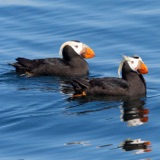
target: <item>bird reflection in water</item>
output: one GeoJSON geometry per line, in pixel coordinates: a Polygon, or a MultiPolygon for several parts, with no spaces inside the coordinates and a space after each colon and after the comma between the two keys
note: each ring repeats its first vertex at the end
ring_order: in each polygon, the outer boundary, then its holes
{"type": "Polygon", "coordinates": [[[136,126],[141,125],[149,121],[148,120],[149,109],[144,108],[145,103],[145,99],[143,99],[139,98],[139,99],[128,100],[123,102],[123,103],[120,107],[121,111],[121,115],[120,117],[122,121],[127,122],[128,126],[136,126]]]}
{"type": "MultiPolygon", "coordinates": [[[[97,100],[99,101],[106,102],[108,103],[102,103],[100,104],[104,104],[98,109],[86,110],[82,112],[76,112],[78,115],[84,113],[101,111],[107,109],[118,106],[118,104],[122,104],[120,105],[121,113],[121,120],[128,123],[128,126],[136,126],[141,125],[147,122],[148,122],[149,117],[148,119],[149,109],[148,109],[145,108],[145,96],[128,97],[116,96],[112,97],[114,96],[90,96],[86,97],[76,98],[71,97],[66,100],[71,101],[75,101],[82,105],[89,102],[96,102],[97,100]],[[109,105],[111,106],[106,106],[106,104],[109,105]]],[[[144,141],[140,139],[134,139],[136,140],[128,139],[127,139],[115,148],[109,148],[114,145],[112,144],[106,144],[99,146],[96,147],[98,148],[102,148],[107,147],[109,150],[122,148],[125,151],[136,151],[133,153],[137,154],[140,154],[150,152],[152,151],[150,147],[151,147],[151,142],[149,141],[144,141]]],[[[68,86],[68,88],[63,86],[61,89],[63,88],[62,92],[69,95],[73,95],[69,93],[73,92],[72,91],[68,86]]],[[[70,106],[68,109],[73,107],[70,106]]]]}
{"type": "Polygon", "coordinates": [[[151,147],[151,142],[149,141],[143,141],[140,139],[130,140],[132,139],[129,139],[125,140],[125,141],[121,143],[119,147],[121,147],[123,150],[128,151],[135,151],[135,154],[141,154],[147,152],[151,152],[150,145],[151,147]]]}
{"type": "MultiPolygon", "coordinates": [[[[124,140],[120,145],[117,146],[119,147],[113,148],[108,149],[111,150],[118,149],[120,148],[127,152],[128,151],[134,151],[134,154],[140,154],[149,152],[153,151],[151,149],[151,142],[149,141],[144,141],[140,139],[133,139],[135,140],[129,139],[124,140]]],[[[112,144],[107,144],[99,146],[96,148],[101,148],[113,146],[112,144]]]]}

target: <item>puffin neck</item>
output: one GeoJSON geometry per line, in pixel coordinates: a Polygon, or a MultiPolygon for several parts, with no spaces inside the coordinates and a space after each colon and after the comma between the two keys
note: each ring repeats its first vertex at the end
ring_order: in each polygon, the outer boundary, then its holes
{"type": "Polygon", "coordinates": [[[63,55],[63,59],[68,62],[71,61],[72,61],[77,58],[79,58],[77,57],[81,58],[80,55],[77,54],[73,49],[73,48],[68,45],[67,45],[63,48],[62,55],[63,55]]]}
{"type": "Polygon", "coordinates": [[[126,60],[123,64],[122,69],[122,79],[123,79],[127,81],[136,81],[134,79],[138,78],[139,76],[139,74],[131,69],[129,66],[129,65],[126,60]]]}
{"type": "Polygon", "coordinates": [[[129,84],[130,86],[130,88],[134,88],[133,91],[136,87],[137,89],[138,90],[145,90],[146,93],[146,84],[144,78],[141,74],[139,74],[136,72],[131,70],[127,62],[125,62],[122,68],[122,79],[126,80],[129,84]]]}

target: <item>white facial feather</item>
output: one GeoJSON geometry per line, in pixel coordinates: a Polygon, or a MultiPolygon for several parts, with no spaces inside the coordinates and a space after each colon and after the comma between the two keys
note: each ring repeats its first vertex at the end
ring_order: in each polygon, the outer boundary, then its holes
{"type": "Polygon", "coordinates": [[[130,57],[128,61],[128,63],[130,67],[133,71],[137,71],[137,68],[139,64],[139,58],[137,59],[130,57]]]}
{"type": "Polygon", "coordinates": [[[63,49],[66,45],[68,45],[72,47],[76,53],[80,55],[81,50],[82,52],[83,47],[83,43],[82,42],[68,41],[63,44],[62,45],[60,48],[59,53],[60,57],[62,57],[62,53],[63,49]]]}
{"type": "Polygon", "coordinates": [[[120,73],[122,69],[122,67],[124,62],[127,61],[130,67],[133,71],[137,72],[137,71],[139,64],[140,61],[143,62],[141,58],[142,57],[138,57],[136,58],[130,57],[123,55],[124,59],[124,61],[123,59],[119,66],[118,70],[118,74],[120,77],[120,73]]]}

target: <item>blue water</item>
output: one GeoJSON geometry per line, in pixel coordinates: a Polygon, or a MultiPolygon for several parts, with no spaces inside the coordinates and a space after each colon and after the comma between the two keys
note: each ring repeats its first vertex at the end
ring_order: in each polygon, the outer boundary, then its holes
{"type": "Polygon", "coordinates": [[[87,0],[76,1],[68,0],[41,0],[33,1],[29,0],[25,1],[19,0],[1,0],[0,5],[0,89],[0,159],[5,160],[86,160],[90,159],[95,160],[159,160],[160,142],[160,123],[159,119],[160,115],[160,67],[159,63],[160,57],[160,34],[159,30],[160,24],[160,1],[156,0],[123,0],[119,1],[107,0],[87,0]],[[147,97],[133,102],[94,100],[90,101],[83,99],[74,100],[69,98],[72,93],[72,89],[64,84],[64,80],[56,77],[46,77],[32,78],[20,77],[16,75],[13,68],[7,64],[10,62],[14,62],[16,57],[38,58],[51,57],[57,57],[60,45],[65,41],[77,39],[83,42],[93,48],[96,54],[95,58],[87,60],[90,67],[90,77],[117,76],[117,70],[123,54],[130,55],[139,54],[149,69],[149,73],[144,76],[147,83],[147,97]],[[125,151],[120,144],[129,138],[133,140],[140,139],[143,141],[150,141],[150,151],[137,154],[137,150],[125,151]],[[129,103],[129,116],[136,110],[140,113],[147,111],[142,117],[147,117],[148,121],[142,124],[133,126],[128,126],[129,122],[122,120],[124,116],[126,103],[129,103]]]}

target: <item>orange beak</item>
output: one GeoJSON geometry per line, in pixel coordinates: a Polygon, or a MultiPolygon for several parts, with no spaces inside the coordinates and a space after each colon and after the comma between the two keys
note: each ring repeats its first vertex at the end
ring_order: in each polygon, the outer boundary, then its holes
{"type": "Polygon", "coordinates": [[[81,55],[82,57],[87,59],[95,57],[95,53],[94,52],[91,48],[87,47],[86,49],[86,47],[81,51],[81,55]]]}
{"type": "Polygon", "coordinates": [[[140,65],[138,71],[140,74],[147,74],[148,73],[148,69],[146,65],[142,62],[140,62],[140,65]]]}

